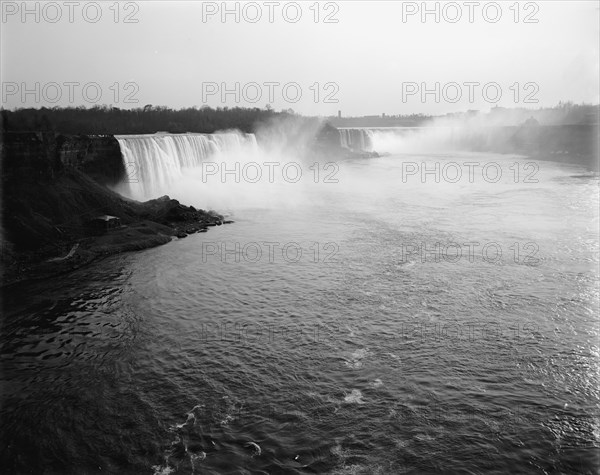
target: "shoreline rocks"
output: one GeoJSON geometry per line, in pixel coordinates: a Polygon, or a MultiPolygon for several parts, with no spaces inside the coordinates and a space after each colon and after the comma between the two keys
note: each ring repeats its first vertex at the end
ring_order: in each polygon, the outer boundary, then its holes
{"type": "Polygon", "coordinates": [[[124,197],[95,182],[78,170],[66,170],[54,174],[50,179],[14,181],[3,176],[5,206],[4,210],[0,260],[2,271],[0,287],[5,288],[13,284],[46,279],[55,275],[67,273],[102,258],[123,252],[135,251],[166,244],[176,237],[182,238],[197,232],[206,232],[210,226],[221,225],[224,219],[220,214],[186,206],[167,196],[144,202],[138,202],[124,197]],[[107,214],[115,218],[110,226],[102,227],[96,223],[107,214]]]}
{"type": "Polygon", "coordinates": [[[4,288],[15,283],[48,278],[54,275],[69,272],[101,258],[123,252],[145,249],[167,243],[176,237],[206,231],[209,226],[220,225],[224,218],[217,213],[186,206],[166,196],[145,202],[140,202],[124,197],[108,188],[122,179],[124,172],[119,146],[114,136],[68,136],[46,131],[42,132],[4,133],[0,146],[2,154],[1,180],[2,190],[2,227],[0,231],[0,286],[4,288]]]}
{"type": "MultiPolygon", "coordinates": [[[[14,252],[2,253],[3,273],[0,287],[5,288],[15,284],[46,279],[73,271],[96,261],[119,253],[143,250],[169,243],[176,237],[181,239],[195,233],[207,232],[207,226],[213,226],[218,225],[211,219],[220,221],[221,217],[210,215],[201,211],[195,211],[185,220],[181,220],[176,223],[167,222],[163,223],[145,219],[108,230],[100,235],[88,236],[72,241],[65,241],[57,244],[61,250],[69,247],[68,252],[50,257],[46,255],[14,252]]],[[[167,206],[175,202],[180,206],[188,208],[165,196],[168,200],[167,206]]]]}

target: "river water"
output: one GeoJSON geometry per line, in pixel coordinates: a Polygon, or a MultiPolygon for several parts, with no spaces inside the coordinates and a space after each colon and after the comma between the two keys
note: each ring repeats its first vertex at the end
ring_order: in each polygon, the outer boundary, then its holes
{"type": "Polygon", "coordinates": [[[388,157],[340,162],[333,182],[280,183],[261,189],[259,184],[228,186],[210,203],[202,192],[195,202],[186,187],[169,192],[186,203],[226,211],[235,222],[152,249],[111,257],[68,275],[13,288],[4,296],[6,312],[1,339],[3,406],[2,462],[8,473],[144,473],[151,474],[233,473],[595,473],[599,466],[598,281],[598,178],[575,166],[510,156],[458,153],[388,157]],[[416,168],[474,161],[498,164],[503,172],[497,183],[477,170],[472,178],[450,183],[450,171],[436,184],[434,175],[413,173],[416,168]]]}

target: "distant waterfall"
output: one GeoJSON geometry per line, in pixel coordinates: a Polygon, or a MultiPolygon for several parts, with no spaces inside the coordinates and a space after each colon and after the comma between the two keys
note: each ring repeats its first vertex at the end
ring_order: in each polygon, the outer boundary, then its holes
{"type": "Polygon", "coordinates": [[[390,127],[348,128],[338,128],[340,139],[340,145],[353,151],[376,152],[380,154],[409,153],[420,153],[446,150],[450,147],[454,149],[458,143],[463,143],[464,150],[471,150],[471,143],[475,141],[470,135],[471,130],[445,126],[426,126],[424,127],[390,127]]]}
{"type": "Polygon", "coordinates": [[[355,151],[373,151],[372,134],[372,130],[361,128],[338,128],[340,136],[340,143],[342,147],[355,151]]]}
{"type": "Polygon", "coordinates": [[[240,152],[244,149],[256,150],[257,144],[254,134],[245,134],[233,132],[210,134],[198,134],[194,133],[180,134],[126,135],[115,136],[119,143],[126,172],[130,196],[139,199],[155,198],[166,192],[170,184],[183,175],[185,169],[199,167],[202,162],[217,154],[224,152],[240,152]]]}

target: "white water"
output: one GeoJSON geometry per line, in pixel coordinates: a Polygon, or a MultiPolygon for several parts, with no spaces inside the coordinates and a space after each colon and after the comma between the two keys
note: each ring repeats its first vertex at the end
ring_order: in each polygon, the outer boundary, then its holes
{"type": "MultiPolygon", "coordinates": [[[[263,206],[268,202],[283,205],[282,201],[297,201],[300,194],[305,195],[308,190],[300,183],[291,191],[288,186],[285,192],[281,194],[280,185],[290,181],[282,178],[280,170],[287,164],[298,164],[304,174],[302,182],[306,183],[314,174],[313,162],[301,145],[308,143],[316,135],[316,130],[300,131],[292,124],[283,124],[284,137],[273,124],[262,131],[260,147],[254,134],[245,134],[236,130],[209,134],[186,133],[180,134],[116,135],[120,145],[127,179],[116,191],[138,200],[146,200],[168,194],[201,206],[229,207],[233,208],[263,206]],[[244,165],[258,164],[263,175],[259,186],[245,179],[244,165]],[[265,167],[264,163],[278,163],[274,179],[266,179],[271,170],[265,167]]],[[[404,153],[448,147],[452,133],[448,128],[417,129],[409,128],[339,128],[340,146],[355,151],[374,151],[385,154],[404,153]]]]}
{"type": "Polygon", "coordinates": [[[432,126],[428,127],[399,127],[365,128],[339,128],[341,146],[350,150],[370,152],[374,151],[381,154],[394,154],[417,153],[459,150],[456,142],[468,140],[469,134],[474,132],[469,129],[451,126],[432,126]]]}
{"type": "Polygon", "coordinates": [[[340,145],[345,148],[355,151],[373,151],[373,146],[372,139],[373,135],[373,131],[366,128],[340,128],[338,129],[340,136],[340,145]]]}
{"type": "Polygon", "coordinates": [[[459,134],[455,128],[451,127],[408,127],[404,128],[400,128],[380,129],[372,131],[372,137],[373,149],[379,153],[390,154],[423,153],[456,150],[455,142],[459,134]]]}
{"type": "Polygon", "coordinates": [[[127,173],[125,182],[116,187],[115,191],[141,201],[168,195],[185,203],[204,209],[216,209],[227,214],[235,210],[253,208],[298,208],[315,198],[314,188],[336,174],[337,165],[328,168],[316,163],[310,147],[322,126],[319,121],[299,121],[294,117],[287,119],[266,123],[258,127],[256,135],[233,130],[211,134],[191,134],[120,135],[116,137],[120,145],[123,162],[127,173]]]}
{"type": "Polygon", "coordinates": [[[184,176],[186,169],[198,168],[202,162],[225,153],[236,153],[244,149],[252,151],[257,147],[256,137],[252,134],[245,134],[235,131],[211,134],[170,134],[126,135],[116,136],[120,146],[126,171],[128,187],[120,191],[136,199],[143,200],[157,197],[167,193],[173,184],[184,176]]]}
{"type": "Polygon", "coordinates": [[[430,127],[408,127],[358,128],[339,128],[340,146],[356,152],[374,152],[386,154],[418,153],[454,149],[454,144],[457,139],[465,135],[465,131],[460,132],[454,127],[430,127]]]}

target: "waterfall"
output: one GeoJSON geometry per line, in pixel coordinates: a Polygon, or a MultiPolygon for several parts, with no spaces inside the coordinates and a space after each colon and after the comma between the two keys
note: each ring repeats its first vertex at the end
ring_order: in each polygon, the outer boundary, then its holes
{"type": "Polygon", "coordinates": [[[342,147],[355,151],[373,151],[372,136],[372,131],[364,128],[340,128],[338,129],[340,136],[340,143],[342,147]]]}
{"type": "Polygon", "coordinates": [[[126,172],[126,181],[129,187],[127,194],[137,199],[144,199],[155,198],[168,191],[168,187],[184,174],[186,169],[199,167],[203,161],[222,153],[234,152],[240,152],[244,149],[256,150],[257,144],[254,134],[245,134],[237,132],[222,132],[224,133],[206,134],[189,133],[183,134],[169,134],[163,133],[143,135],[121,135],[115,136],[120,146],[123,161],[126,172]]]}
{"type": "Polygon", "coordinates": [[[469,129],[464,129],[461,135],[461,129],[445,126],[427,126],[425,127],[380,127],[358,128],[338,128],[340,139],[340,145],[353,151],[376,152],[380,154],[401,153],[419,153],[430,151],[444,150],[450,147],[456,148],[456,142],[464,142],[465,150],[470,150],[469,146],[474,140],[468,135],[469,129]]]}

